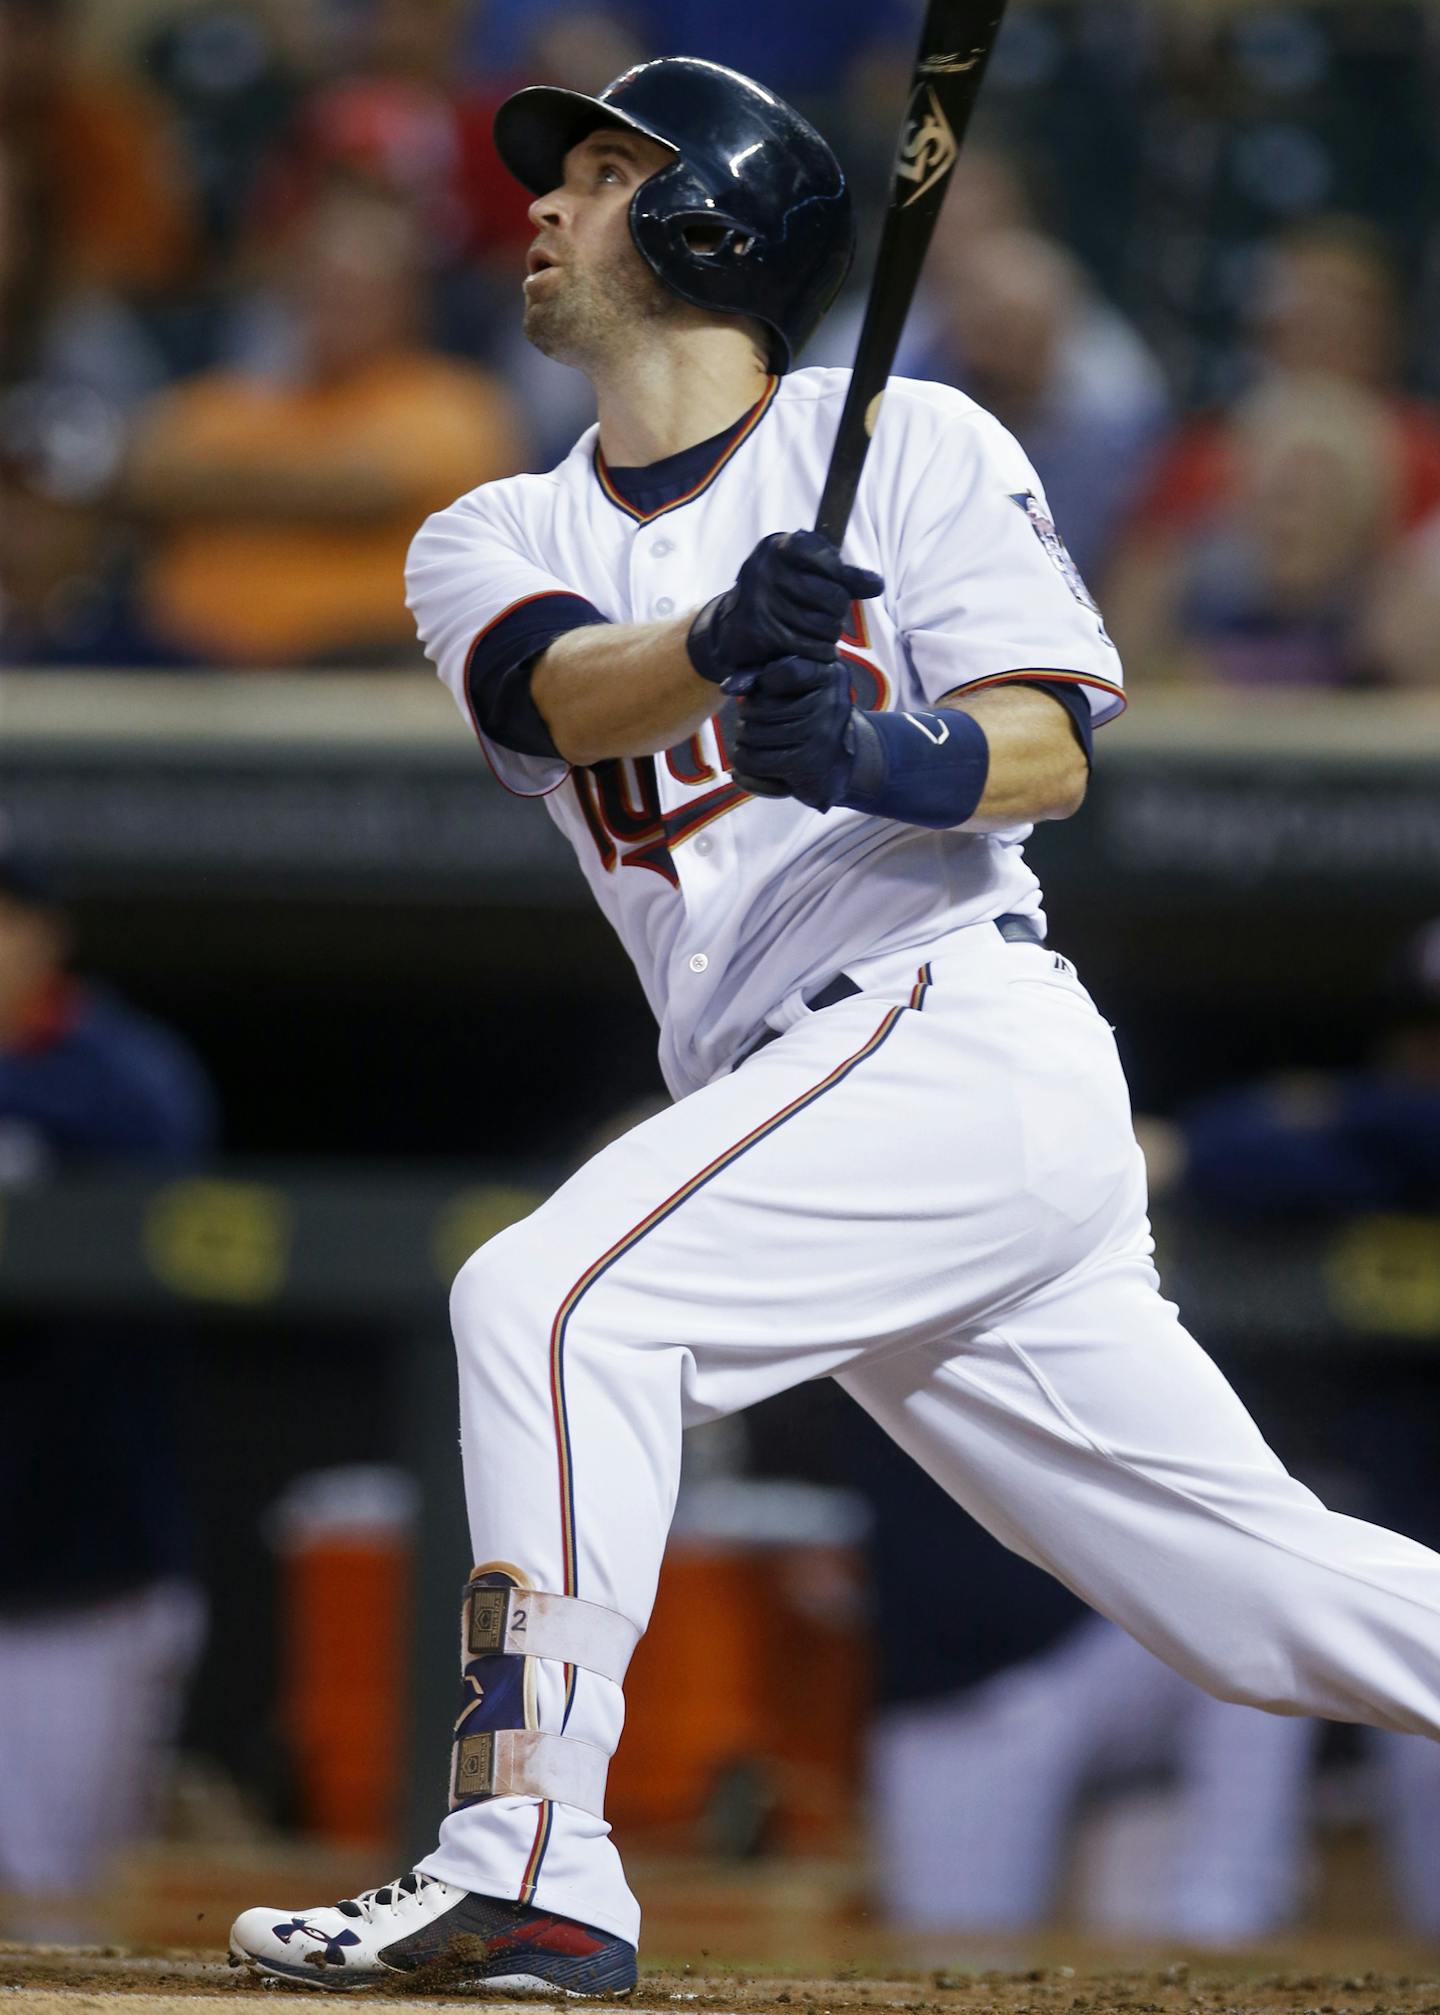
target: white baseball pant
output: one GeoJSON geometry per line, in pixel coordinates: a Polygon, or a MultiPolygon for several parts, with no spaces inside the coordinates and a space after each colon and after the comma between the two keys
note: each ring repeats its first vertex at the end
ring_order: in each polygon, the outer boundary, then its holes
{"type": "MultiPolygon", "coordinates": [[[[1282,1468],[1235,1395],[1159,1294],[1145,1214],[1144,1174],[1112,1034],[1064,960],[982,924],[951,935],[920,956],[846,964],[863,992],[802,1020],[737,1068],[605,1148],[536,1212],[483,1247],[460,1272],[453,1295],[468,1513],[475,1561],[513,1563],[533,1586],[615,1608],[642,1628],[649,1615],[677,1487],[682,1428],[831,1374],[992,1534],[1056,1576],[1178,1671],[1223,1699],[1440,1736],[1440,1556],[1406,1539],[1328,1510],[1282,1468]]],[[[634,1940],[640,1919],[604,1821],[572,1806],[505,1797],[451,1813],[424,1869],[471,1891],[532,1902],[634,1940]]],[[[622,1691],[608,1680],[537,1660],[539,1724],[614,1751],[623,1721],[622,1691]]],[[[924,1629],[925,1619],[891,1615],[879,1591],[882,1628],[924,1629]]],[[[964,1588],[936,1588],[935,1601],[964,1601],[964,1588]]]]}

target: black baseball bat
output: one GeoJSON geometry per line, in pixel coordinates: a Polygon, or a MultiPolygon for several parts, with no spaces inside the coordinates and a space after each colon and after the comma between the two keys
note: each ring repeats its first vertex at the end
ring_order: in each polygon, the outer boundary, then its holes
{"type": "Polygon", "coordinates": [[[842,543],[884,391],[937,216],[959,153],[1004,12],[1005,0],[931,0],[924,20],[905,117],[897,148],[887,208],[851,382],[828,467],[815,527],[838,546],[842,543]]]}

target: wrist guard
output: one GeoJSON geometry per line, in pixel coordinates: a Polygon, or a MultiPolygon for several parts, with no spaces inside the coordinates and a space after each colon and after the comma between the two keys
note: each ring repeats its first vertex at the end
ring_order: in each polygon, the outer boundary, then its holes
{"type": "Polygon", "coordinates": [[[872,815],[937,830],[962,826],[975,812],[984,793],[989,768],[989,742],[979,722],[966,712],[947,709],[919,712],[864,712],[855,708],[851,715],[847,739],[852,757],[849,776],[834,802],[872,815]]]}

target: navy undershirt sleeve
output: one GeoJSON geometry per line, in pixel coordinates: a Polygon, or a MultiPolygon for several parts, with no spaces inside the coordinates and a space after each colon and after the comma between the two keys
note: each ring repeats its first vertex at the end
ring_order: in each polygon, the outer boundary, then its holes
{"type": "Polygon", "coordinates": [[[1024,683],[1046,693],[1063,706],[1070,717],[1078,739],[1089,763],[1093,763],[1093,715],[1085,687],[1082,683],[1039,680],[1017,680],[1013,683],[1024,683]]]}
{"type": "Polygon", "coordinates": [[[484,632],[473,647],[466,670],[466,689],[474,718],[486,736],[500,746],[527,756],[558,757],[559,752],[530,691],[534,663],[557,637],[578,628],[607,621],[591,602],[576,594],[558,592],[534,597],[509,612],[484,632]]]}

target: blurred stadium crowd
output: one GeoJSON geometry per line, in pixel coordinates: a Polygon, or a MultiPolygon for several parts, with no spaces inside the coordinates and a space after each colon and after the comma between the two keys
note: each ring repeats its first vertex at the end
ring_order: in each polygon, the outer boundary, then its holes
{"type": "MultiPolygon", "coordinates": [[[[493,108],[518,79],[595,89],[637,57],[678,49],[736,64],[797,98],[837,142],[873,224],[914,35],[914,0],[799,0],[767,12],[645,0],[583,10],[551,0],[0,0],[0,663],[45,666],[362,666],[414,660],[397,581],[417,519],[478,481],[558,459],[590,416],[580,379],[524,349],[515,310],[528,219],[489,139],[493,108]]],[[[1440,580],[1440,236],[1435,227],[1440,18],[1417,0],[1225,10],[1041,2],[1015,9],[992,66],[981,129],[952,193],[900,368],[963,385],[1020,435],[1124,652],[1154,678],[1335,687],[1432,682],[1440,580]]],[[[810,361],[848,363],[868,270],[865,256],[810,361]]]]}

